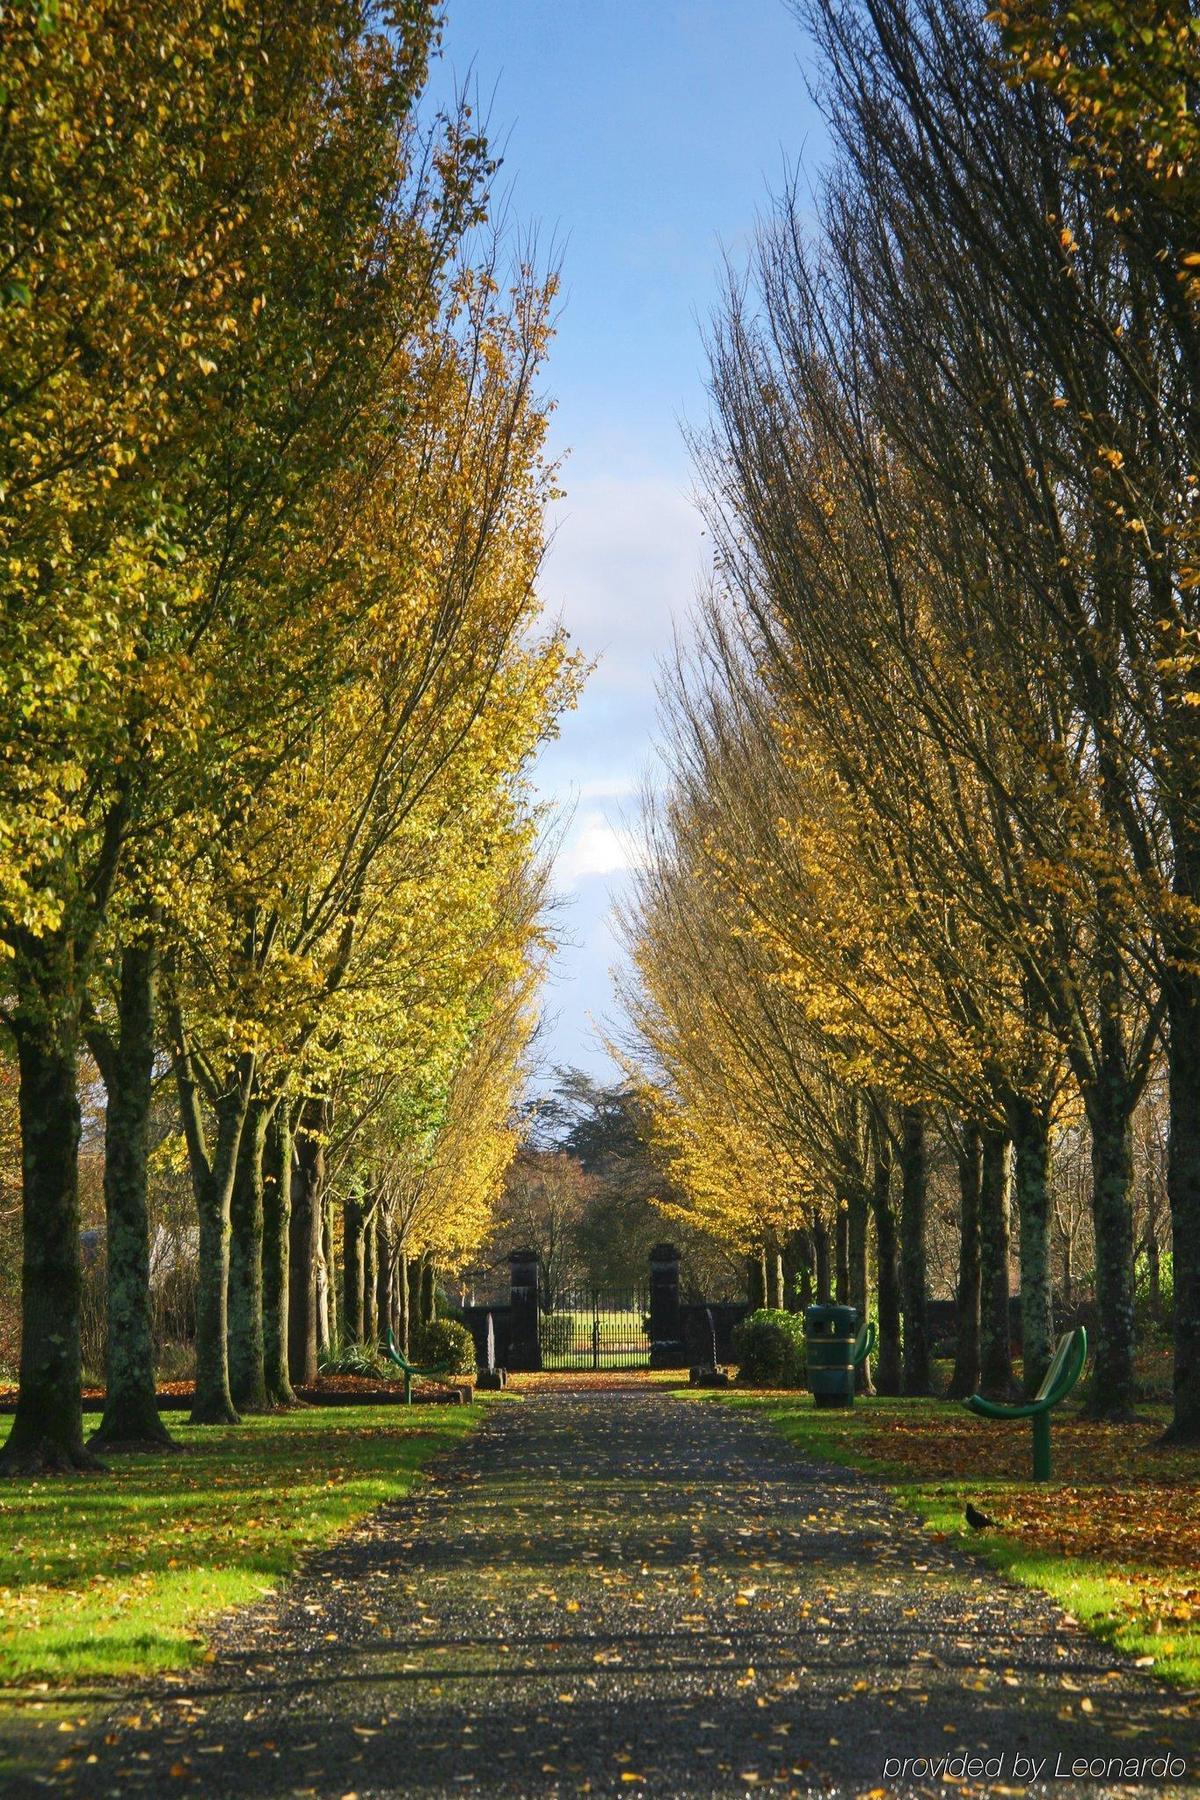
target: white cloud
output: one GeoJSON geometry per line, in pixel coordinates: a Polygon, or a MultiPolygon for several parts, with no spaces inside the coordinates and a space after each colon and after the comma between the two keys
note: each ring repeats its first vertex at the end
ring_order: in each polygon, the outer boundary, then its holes
{"type": "Polygon", "coordinates": [[[580,816],[556,864],[556,873],[561,886],[568,888],[576,887],[582,879],[591,876],[611,876],[636,867],[636,854],[633,846],[612,826],[601,812],[590,811],[580,816]]]}

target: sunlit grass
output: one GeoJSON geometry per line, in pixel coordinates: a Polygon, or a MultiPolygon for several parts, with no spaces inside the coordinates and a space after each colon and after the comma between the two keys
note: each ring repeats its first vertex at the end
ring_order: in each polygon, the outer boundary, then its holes
{"type": "Polygon", "coordinates": [[[293,1571],[302,1557],[384,1501],[404,1495],[430,1457],[468,1432],[479,1415],[475,1406],[325,1408],[249,1418],[236,1428],[195,1427],[171,1420],[183,1454],[116,1456],[103,1476],[0,1483],[0,1682],[65,1681],[157,1671],[193,1663],[205,1654],[199,1622],[219,1610],[256,1599],[293,1571]]]}
{"type": "Polygon", "coordinates": [[[1168,1417],[1165,1407],[1145,1407],[1136,1424],[1093,1425],[1073,1416],[1057,1415],[1053,1436],[1054,1482],[1034,1485],[1028,1478],[1029,1426],[976,1420],[955,1403],[933,1400],[859,1399],[851,1410],[817,1410],[808,1394],[741,1394],[720,1395],[723,1403],[765,1411],[774,1426],[806,1453],[867,1471],[883,1479],[935,1535],[981,1553],[1012,1580],[1047,1592],[1080,1623],[1133,1657],[1152,1658],[1155,1673],[1187,1686],[1200,1686],[1200,1586],[1195,1545],[1200,1528],[1200,1452],[1164,1449],[1157,1441],[1168,1417]],[[966,1526],[963,1509],[968,1499],[1003,1527],[976,1533],[966,1526]]]}

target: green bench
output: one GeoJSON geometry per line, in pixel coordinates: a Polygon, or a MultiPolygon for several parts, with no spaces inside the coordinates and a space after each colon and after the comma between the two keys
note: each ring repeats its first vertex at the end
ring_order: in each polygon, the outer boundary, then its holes
{"type": "MultiPolygon", "coordinates": [[[[411,1406],[413,1382],[418,1378],[436,1380],[451,1373],[451,1365],[447,1363],[425,1367],[412,1364],[396,1344],[393,1335],[390,1330],[387,1335],[386,1354],[389,1360],[402,1371],[404,1380],[405,1403],[411,1406]]],[[[454,1385],[447,1381],[442,1384],[448,1387],[454,1385]]]]}
{"type": "Polygon", "coordinates": [[[1031,1401],[1019,1404],[1006,1404],[991,1401],[978,1394],[969,1397],[964,1404],[978,1416],[996,1419],[1027,1419],[1031,1421],[1033,1436],[1032,1445],[1033,1481],[1050,1480],[1051,1463],[1050,1415],[1076,1385],[1086,1363],[1088,1346],[1086,1329],[1081,1326],[1061,1336],[1038,1393],[1031,1401]]]}
{"type": "Polygon", "coordinates": [[[878,1337],[876,1321],[870,1320],[863,1323],[856,1337],[852,1353],[852,1366],[856,1369],[860,1368],[875,1351],[878,1337]]]}

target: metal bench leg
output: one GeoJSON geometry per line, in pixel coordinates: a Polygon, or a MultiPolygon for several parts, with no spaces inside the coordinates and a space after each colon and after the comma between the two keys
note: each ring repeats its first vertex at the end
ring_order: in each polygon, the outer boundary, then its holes
{"type": "Polygon", "coordinates": [[[1051,1448],[1050,1415],[1048,1410],[1042,1413],[1034,1415],[1031,1421],[1033,1432],[1033,1481],[1048,1481],[1051,1476],[1051,1448]]]}

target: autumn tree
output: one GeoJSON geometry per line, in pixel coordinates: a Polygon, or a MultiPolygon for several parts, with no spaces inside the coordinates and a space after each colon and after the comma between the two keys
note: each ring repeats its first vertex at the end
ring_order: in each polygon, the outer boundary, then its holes
{"type": "MultiPolygon", "coordinates": [[[[432,7],[319,4],[250,16],[199,0],[184,9],[132,4],[121,17],[65,7],[41,24],[26,8],[5,35],[9,146],[22,205],[10,218],[6,387],[12,396],[3,505],[11,604],[6,608],[7,854],[3,894],[13,1028],[26,1092],[26,1253],[22,1398],[5,1463],[82,1462],[78,1388],[74,1061],[95,959],[111,920],[122,981],[142,984],[123,1021],[149,1018],[153,955],[121,963],[120,938],[145,944],[159,907],[200,843],[236,819],[244,796],[288,752],[296,717],[331,671],[339,624],[320,603],[340,548],[326,505],[336,470],[347,520],[370,465],[352,434],[382,373],[436,301],[437,271],[477,210],[484,147],[453,121],[435,159],[424,160],[411,120],[437,24],[432,7]],[[254,637],[273,683],[251,678],[246,635],[254,637]]],[[[128,1333],[105,1435],[144,1437],[154,1425],[141,1329],[128,1333]]],[[[131,1199],[127,1233],[117,1230],[114,1298],[137,1313],[144,1282],[143,1230],[131,1199]]],[[[151,1050],[144,1032],[108,1070],[144,1093],[151,1050]]],[[[139,1183],[137,1146],[113,1159],[114,1224],[139,1183]]],[[[114,1104],[113,1129],[141,1133],[145,1106],[114,1104]]]]}

